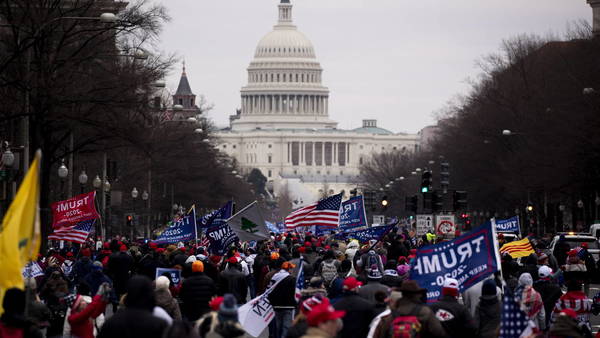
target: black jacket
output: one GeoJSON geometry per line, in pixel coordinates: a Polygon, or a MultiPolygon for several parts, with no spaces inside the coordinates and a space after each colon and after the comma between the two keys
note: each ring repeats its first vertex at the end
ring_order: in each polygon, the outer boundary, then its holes
{"type": "Polygon", "coordinates": [[[246,300],[248,288],[247,287],[247,282],[243,272],[234,267],[228,266],[221,274],[220,285],[220,289],[219,294],[222,295],[229,293],[233,294],[236,297],[238,304],[244,304],[246,300]]]}
{"type": "Polygon", "coordinates": [[[295,307],[296,305],[295,294],[296,282],[295,278],[291,274],[279,282],[270,294],[269,294],[268,298],[273,307],[295,307]]]}
{"type": "Polygon", "coordinates": [[[124,252],[114,252],[110,257],[108,263],[108,275],[112,278],[117,295],[121,295],[125,293],[127,288],[127,284],[129,280],[131,271],[133,267],[133,258],[128,254],[124,252]]]}
{"type": "Polygon", "coordinates": [[[478,328],[478,336],[482,338],[493,337],[493,338],[497,337],[501,319],[501,305],[497,298],[495,297],[490,300],[480,299],[480,303],[477,305],[475,313],[475,322],[478,328]]]}
{"type": "Polygon", "coordinates": [[[193,273],[192,276],[184,280],[179,295],[179,297],[182,302],[182,316],[186,318],[190,321],[194,321],[200,318],[204,314],[210,311],[209,302],[213,296],[215,296],[217,292],[214,281],[203,273],[193,273]]]}
{"type": "Polygon", "coordinates": [[[336,302],[333,306],[336,310],[342,310],[346,311],[346,315],[342,318],[343,322],[343,329],[339,332],[338,337],[343,338],[367,337],[370,323],[375,316],[375,308],[374,304],[366,300],[354,293],[345,293],[340,300],[336,302]]]}
{"type": "Polygon", "coordinates": [[[154,316],[150,312],[137,309],[124,309],[119,311],[105,322],[100,331],[97,338],[110,338],[114,337],[129,338],[135,338],[139,337],[150,338],[161,338],[168,325],[164,320],[154,316]]]}
{"type": "Polygon", "coordinates": [[[441,296],[439,301],[430,305],[430,307],[436,317],[441,323],[447,334],[451,337],[471,337],[475,336],[477,332],[473,318],[466,307],[458,302],[456,298],[451,296],[441,296]]]}
{"type": "MultiPolygon", "coordinates": [[[[550,324],[550,318],[555,305],[558,299],[562,296],[562,292],[559,286],[555,283],[551,281],[547,280],[538,280],[533,284],[533,288],[540,293],[542,300],[544,304],[544,308],[546,315],[546,324],[550,324]]],[[[546,326],[549,327],[549,325],[546,326]]]]}

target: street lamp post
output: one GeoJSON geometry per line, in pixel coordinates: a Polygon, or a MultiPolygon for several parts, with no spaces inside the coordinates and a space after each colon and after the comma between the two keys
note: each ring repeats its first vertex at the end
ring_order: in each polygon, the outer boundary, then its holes
{"type": "Polygon", "coordinates": [[[132,199],[133,203],[132,202],[133,210],[133,220],[131,230],[130,241],[133,241],[134,236],[135,232],[135,228],[137,221],[137,217],[135,209],[135,205],[137,197],[138,197],[139,193],[136,187],[134,187],[131,192],[132,199]]]}
{"type": "Polygon", "coordinates": [[[84,192],[84,188],[87,183],[88,179],[88,177],[85,171],[83,169],[78,178],[80,185],[80,193],[83,194],[84,192]]]}
{"type": "Polygon", "coordinates": [[[150,227],[149,222],[150,224],[150,218],[149,214],[150,210],[149,211],[148,204],[149,194],[145,189],[142,194],[142,199],[144,202],[144,207],[146,211],[147,214],[145,218],[146,220],[145,222],[146,238],[150,238],[150,227]]]}
{"type": "Polygon", "coordinates": [[[9,185],[11,178],[11,171],[15,160],[15,156],[12,152],[9,147],[9,143],[5,141],[1,144],[5,150],[2,154],[0,161],[0,167],[3,167],[4,171],[2,174],[4,176],[3,183],[3,189],[4,195],[6,202],[6,206],[4,211],[7,211],[10,205],[10,200],[9,195],[10,197],[9,189],[10,191],[9,185]]]}
{"type": "Polygon", "coordinates": [[[60,191],[61,196],[61,200],[65,199],[64,185],[65,181],[64,183],[65,178],[68,176],[69,171],[64,162],[64,159],[62,159],[62,162],[58,169],[58,175],[60,179],[61,184],[60,191]]]}

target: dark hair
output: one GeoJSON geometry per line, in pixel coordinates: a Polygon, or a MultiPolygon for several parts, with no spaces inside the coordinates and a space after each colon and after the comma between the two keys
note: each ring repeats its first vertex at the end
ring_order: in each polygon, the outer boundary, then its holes
{"type": "Polygon", "coordinates": [[[88,283],[81,281],[77,286],[77,293],[81,295],[87,296],[91,296],[91,289],[88,283]]]}
{"type": "Polygon", "coordinates": [[[378,303],[384,303],[387,297],[387,296],[386,292],[379,290],[381,291],[376,291],[374,295],[375,301],[378,303]]]}
{"type": "Polygon", "coordinates": [[[327,250],[324,255],[323,260],[334,259],[335,257],[335,252],[332,250],[327,250]]]}
{"type": "Polygon", "coordinates": [[[340,271],[345,272],[350,270],[352,266],[352,262],[350,260],[346,259],[342,260],[340,266],[340,271]]]}
{"type": "Polygon", "coordinates": [[[145,310],[152,312],[155,306],[155,302],[154,291],[152,285],[152,283],[148,277],[142,275],[138,275],[130,278],[127,289],[127,295],[125,299],[125,306],[128,308],[145,310]]]}

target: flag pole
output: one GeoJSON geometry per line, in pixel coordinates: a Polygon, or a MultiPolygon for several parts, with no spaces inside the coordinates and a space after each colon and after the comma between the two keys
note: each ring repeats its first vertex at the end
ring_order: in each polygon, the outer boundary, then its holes
{"type": "Polygon", "coordinates": [[[197,228],[197,224],[195,208],[195,204],[193,205],[192,206],[192,214],[194,227],[195,239],[195,243],[196,249],[198,246],[198,239],[197,228]]]}
{"type": "Polygon", "coordinates": [[[230,221],[232,219],[243,212],[248,209],[252,206],[257,203],[256,199],[255,201],[249,204],[241,210],[233,215],[229,218],[228,218],[226,222],[230,221]]]}

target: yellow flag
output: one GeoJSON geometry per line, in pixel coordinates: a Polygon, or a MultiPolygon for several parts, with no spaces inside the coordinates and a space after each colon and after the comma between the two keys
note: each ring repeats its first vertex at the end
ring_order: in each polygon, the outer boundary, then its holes
{"type": "Polygon", "coordinates": [[[509,253],[511,257],[516,258],[522,257],[526,257],[535,252],[528,238],[523,239],[518,241],[515,241],[504,244],[500,250],[501,253],[509,253]]]}
{"type": "Polygon", "coordinates": [[[23,289],[24,285],[22,270],[29,261],[36,260],[41,242],[39,208],[40,185],[39,180],[40,173],[41,151],[38,150],[30,167],[17,192],[15,197],[3,219],[0,229],[0,311],[2,314],[2,300],[6,290],[15,287],[23,289]]]}

